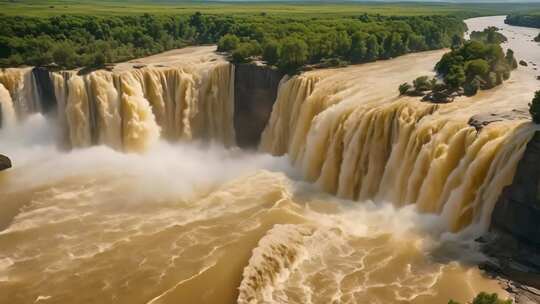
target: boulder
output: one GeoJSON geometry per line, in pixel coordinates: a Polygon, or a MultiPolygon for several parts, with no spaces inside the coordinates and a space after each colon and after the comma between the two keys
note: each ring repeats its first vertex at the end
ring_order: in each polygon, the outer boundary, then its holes
{"type": "Polygon", "coordinates": [[[12,167],[12,165],[11,161],[8,157],[1,154],[0,155],[0,171],[8,169],[12,167]]]}

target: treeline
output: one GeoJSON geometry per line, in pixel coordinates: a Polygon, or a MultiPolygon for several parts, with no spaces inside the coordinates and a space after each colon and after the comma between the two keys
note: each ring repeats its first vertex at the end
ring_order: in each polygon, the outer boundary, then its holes
{"type": "Polygon", "coordinates": [[[451,16],[407,17],[385,17],[377,15],[363,15],[356,17],[321,17],[317,18],[268,16],[264,14],[243,16],[205,15],[197,13],[189,16],[156,16],[147,14],[140,16],[95,17],[63,15],[47,18],[13,17],[3,16],[0,20],[0,66],[36,65],[41,66],[54,64],[63,68],[95,66],[132,59],[188,45],[219,43],[219,50],[229,52],[233,61],[241,62],[261,58],[285,71],[292,71],[307,64],[328,64],[333,65],[351,62],[356,63],[394,57],[407,53],[449,47],[454,40],[459,40],[466,28],[459,18],[451,16]]]}
{"type": "Polygon", "coordinates": [[[54,63],[63,68],[103,65],[105,63],[122,61],[155,53],[174,48],[181,47],[196,40],[197,32],[189,23],[189,19],[177,17],[158,17],[147,15],[140,16],[130,16],[105,18],[82,16],[59,16],[48,18],[5,17],[0,18],[0,66],[32,65],[37,66],[49,65],[54,63]]]}
{"type": "Polygon", "coordinates": [[[540,28],[540,14],[519,14],[515,13],[517,14],[510,14],[506,17],[505,22],[506,24],[518,26],[531,27],[536,28],[540,28]]]}
{"type": "MultiPolygon", "coordinates": [[[[454,98],[461,95],[472,96],[476,94],[480,89],[485,90],[490,89],[501,84],[506,80],[510,78],[511,71],[517,68],[518,64],[513,51],[509,48],[505,54],[499,43],[500,37],[493,35],[492,38],[466,41],[464,44],[458,47],[454,46],[451,52],[445,54],[435,66],[437,77],[432,79],[426,76],[420,77],[413,81],[412,85],[405,83],[400,86],[399,89],[401,95],[424,96],[424,100],[436,102],[450,102],[454,98]],[[493,43],[482,42],[486,40],[493,41],[493,43]]],[[[484,31],[486,38],[493,29],[491,28],[484,31]]]]}
{"type": "Polygon", "coordinates": [[[248,22],[255,31],[248,33],[242,30],[233,30],[219,40],[218,50],[232,53],[232,60],[236,62],[244,62],[261,58],[269,64],[278,66],[284,72],[294,71],[308,64],[322,66],[334,66],[373,61],[379,59],[387,59],[408,53],[450,47],[454,42],[460,41],[466,26],[459,18],[448,16],[420,17],[388,17],[363,15],[355,18],[311,19],[292,20],[288,19],[277,19],[270,22],[260,19],[255,19],[248,22]]]}

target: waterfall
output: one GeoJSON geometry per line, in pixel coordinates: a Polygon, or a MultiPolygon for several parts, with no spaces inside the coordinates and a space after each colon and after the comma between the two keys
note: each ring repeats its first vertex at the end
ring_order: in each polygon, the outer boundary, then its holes
{"type": "Polygon", "coordinates": [[[14,125],[16,121],[15,111],[13,105],[12,99],[10,95],[8,90],[0,83],[0,127],[10,127],[14,125]]]}
{"type": "Polygon", "coordinates": [[[234,67],[227,62],[212,62],[208,64],[177,66],[173,67],[151,66],[138,69],[122,69],[110,71],[99,70],[81,76],[76,71],[58,72],[45,72],[31,69],[8,69],[0,73],[0,83],[5,90],[0,91],[4,116],[9,115],[10,111],[7,104],[11,105],[18,117],[23,119],[30,114],[38,112],[46,113],[53,112],[61,131],[60,137],[65,147],[80,148],[98,144],[107,145],[118,150],[129,151],[144,151],[160,138],[173,141],[180,140],[204,140],[220,142],[227,146],[234,146],[235,140],[233,121],[234,105],[234,67]]]}
{"type": "Polygon", "coordinates": [[[496,106],[496,102],[485,102],[476,100],[455,102],[455,104],[441,105],[421,102],[411,97],[396,98],[397,93],[364,89],[376,84],[365,83],[351,84],[351,75],[342,72],[348,80],[315,72],[296,76],[282,83],[269,123],[263,133],[260,150],[276,155],[288,154],[292,162],[302,173],[306,180],[317,183],[324,190],[344,198],[362,201],[391,202],[397,206],[416,204],[418,211],[442,214],[449,231],[459,231],[466,227],[484,229],[488,227],[494,205],[504,186],[511,183],[518,162],[535,130],[533,125],[522,120],[503,121],[491,124],[478,131],[467,123],[471,113],[465,109],[475,107],[476,111],[496,106]]]}

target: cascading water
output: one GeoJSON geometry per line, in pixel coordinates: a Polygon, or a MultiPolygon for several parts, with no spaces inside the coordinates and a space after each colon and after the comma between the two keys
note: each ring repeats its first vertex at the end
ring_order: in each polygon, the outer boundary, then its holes
{"type": "MultiPolygon", "coordinates": [[[[235,140],[232,118],[234,110],[234,67],[226,62],[213,62],[212,64],[196,68],[192,66],[167,67],[152,67],[108,72],[98,71],[79,76],[76,72],[52,72],[50,77],[57,105],[56,118],[61,128],[67,146],[75,148],[88,147],[97,144],[104,144],[117,149],[128,151],[145,151],[161,137],[170,140],[190,140],[201,139],[219,142],[231,147],[235,140]]],[[[40,99],[36,87],[36,82],[31,69],[10,69],[0,73],[0,83],[7,88],[11,97],[2,97],[5,120],[11,121],[10,110],[13,106],[19,117],[25,117],[32,113],[41,111],[40,99]]]]}
{"type": "MultiPolygon", "coordinates": [[[[518,162],[528,142],[534,134],[535,127],[521,119],[513,121],[489,124],[480,132],[467,123],[470,115],[463,115],[467,107],[477,107],[476,111],[496,110],[497,103],[504,103],[504,99],[497,100],[484,96],[478,97],[478,101],[462,101],[447,105],[439,105],[420,102],[412,98],[396,98],[394,92],[377,91],[378,80],[388,74],[388,79],[403,80],[407,78],[382,70],[372,71],[379,63],[332,72],[313,72],[295,77],[282,84],[270,121],[263,133],[260,150],[276,155],[288,154],[292,162],[308,181],[315,182],[324,190],[344,198],[363,201],[371,198],[380,202],[393,202],[397,207],[414,203],[421,212],[442,213],[448,227],[452,231],[457,231],[475,223],[483,230],[487,229],[494,205],[503,187],[511,182],[518,162]],[[361,79],[364,72],[373,78],[361,79]]],[[[420,65],[433,58],[415,58],[414,63],[420,65]]]]}
{"type": "Polygon", "coordinates": [[[527,142],[538,128],[515,114],[525,108],[537,80],[520,70],[500,88],[442,106],[397,97],[397,85],[429,73],[444,51],[429,52],[358,66],[314,71],[282,80],[271,117],[262,136],[260,150],[287,158],[243,151],[233,147],[233,67],[215,54],[212,46],[177,51],[117,65],[112,71],[97,71],[82,76],[72,72],[56,72],[41,78],[27,69],[0,72],[2,121],[17,122],[0,130],[0,152],[11,156],[15,168],[0,172],[0,303],[211,303],[415,303],[446,303],[451,298],[465,303],[481,290],[508,296],[497,283],[473,266],[483,259],[470,235],[486,229],[493,205],[503,186],[509,183],[527,142]],[[47,105],[32,97],[45,91],[42,81],[49,81],[56,100],[56,116],[49,120],[34,112],[47,112],[47,105]],[[505,116],[478,131],[468,123],[472,115],[505,116]],[[220,145],[198,145],[196,139],[216,141],[220,145]],[[58,133],[65,147],[80,148],[66,151],[57,147],[58,133]],[[146,153],[121,153],[142,150],[146,153]]]}

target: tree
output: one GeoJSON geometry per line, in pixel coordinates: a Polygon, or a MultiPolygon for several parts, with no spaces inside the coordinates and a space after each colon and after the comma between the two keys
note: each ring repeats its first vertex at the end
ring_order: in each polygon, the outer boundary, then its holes
{"type": "Polygon", "coordinates": [[[456,65],[457,66],[452,66],[449,73],[445,76],[444,81],[448,86],[451,89],[456,90],[458,89],[465,83],[466,79],[465,72],[462,66],[456,65]]]}
{"type": "Polygon", "coordinates": [[[412,87],[409,83],[404,83],[399,86],[399,91],[400,95],[405,95],[409,92],[412,87]]]}
{"type": "Polygon", "coordinates": [[[106,61],[105,55],[102,53],[97,53],[94,55],[93,66],[97,67],[101,67],[105,65],[106,61]]]}
{"type": "Polygon", "coordinates": [[[347,33],[348,32],[342,31],[338,31],[335,36],[336,48],[336,52],[339,56],[344,57],[348,55],[350,51],[352,42],[351,39],[347,33]]]}
{"type": "Polygon", "coordinates": [[[257,55],[261,53],[261,48],[259,44],[255,41],[249,41],[251,42],[246,42],[239,44],[239,46],[233,51],[232,56],[233,62],[238,63],[243,63],[248,62],[250,57],[257,55]]]}
{"type": "Polygon", "coordinates": [[[273,65],[277,64],[278,60],[279,60],[281,51],[280,46],[280,45],[277,41],[273,40],[266,42],[263,47],[263,60],[264,60],[269,64],[273,65]]]}
{"type": "Polygon", "coordinates": [[[240,39],[235,35],[231,34],[228,34],[224,36],[219,40],[217,50],[221,52],[226,52],[231,51],[237,48],[237,47],[240,43],[240,39]]]}
{"type": "Polygon", "coordinates": [[[285,38],[282,42],[282,47],[280,59],[278,63],[279,67],[284,71],[288,72],[292,72],[303,66],[307,62],[308,58],[308,47],[306,43],[302,40],[294,37],[285,38]]]}
{"type": "Polygon", "coordinates": [[[53,59],[55,63],[61,67],[68,68],[74,67],[77,54],[76,53],[72,46],[68,44],[59,44],[55,49],[52,54],[53,59]]]}
{"type": "Polygon", "coordinates": [[[403,41],[400,34],[396,32],[394,32],[390,37],[390,43],[388,51],[387,49],[387,54],[391,57],[396,57],[405,53],[408,51],[406,46],[403,41]]]}
{"type": "Polygon", "coordinates": [[[410,34],[412,35],[409,35],[408,45],[408,49],[412,51],[423,51],[428,49],[428,46],[425,41],[425,37],[421,35],[414,34],[410,34]]]}
{"type": "Polygon", "coordinates": [[[413,85],[415,89],[415,91],[419,92],[423,92],[428,91],[431,89],[431,85],[428,76],[420,76],[413,81],[413,85]]]}
{"type": "Polygon", "coordinates": [[[464,87],[464,94],[467,96],[472,96],[476,95],[481,85],[480,81],[478,79],[474,79],[474,80],[464,84],[463,89],[464,87]]]}
{"type": "Polygon", "coordinates": [[[537,124],[540,124],[540,91],[536,91],[535,96],[532,101],[529,105],[529,111],[531,115],[533,122],[537,124]]]}
{"type": "Polygon", "coordinates": [[[465,67],[465,71],[468,79],[472,79],[477,76],[484,77],[489,73],[490,69],[489,65],[487,61],[483,59],[476,59],[470,61],[466,63],[465,67]]]}
{"type": "Polygon", "coordinates": [[[369,36],[366,42],[367,51],[366,53],[366,57],[365,57],[367,61],[372,61],[377,59],[380,55],[380,48],[378,40],[376,36],[374,35],[369,35],[369,36]]]}
{"type": "Polygon", "coordinates": [[[462,47],[463,45],[463,39],[462,37],[458,35],[454,35],[452,38],[452,43],[451,48],[454,50],[456,50],[462,47]]]}
{"type": "Polygon", "coordinates": [[[513,69],[517,69],[518,67],[518,63],[514,55],[514,51],[512,49],[508,49],[505,57],[506,61],[511,68],[513,69]]]}
{"type": "Polygon", "coordinates": [[[352,62],[356,63],[364,61],[366,57],[368,49],[367,48],[366,41],[369,36],[368,34],[361,32],[357,32],[352,35],[351,40],[351,47],[350,58],[352,62]]]}

